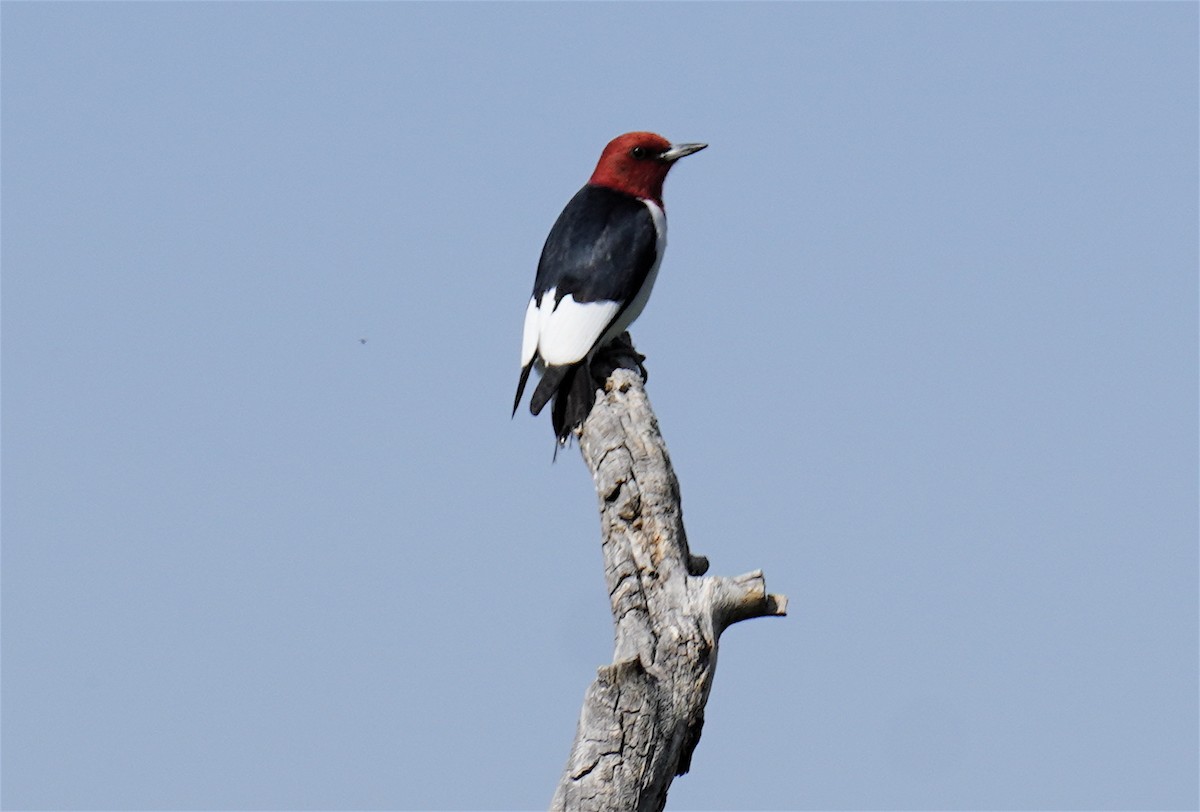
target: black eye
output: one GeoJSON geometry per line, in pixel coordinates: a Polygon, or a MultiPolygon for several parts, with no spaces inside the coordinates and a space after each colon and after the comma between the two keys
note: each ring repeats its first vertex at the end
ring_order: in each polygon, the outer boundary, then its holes
{"type": "Polygon", "coordinates": [[[649,156],[649,152],[646,148],[639,146],[633,147],[630,153],[633,158],[641,160],[646,158],[649,156]]]}

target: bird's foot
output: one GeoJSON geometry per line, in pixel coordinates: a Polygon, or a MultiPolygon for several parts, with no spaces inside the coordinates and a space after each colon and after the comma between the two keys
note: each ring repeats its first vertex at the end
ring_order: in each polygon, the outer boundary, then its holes
{"type": "Polygon", "coordinates": [[[624,368],[638,371],[644,382],[648,379],[648,372],[644,364],[646,357],[635,349],[628,332],[625,332],[599,350],[592,360],[591,371],[593,378],[601,388],[610,375],[617,369],[624,368]]]}

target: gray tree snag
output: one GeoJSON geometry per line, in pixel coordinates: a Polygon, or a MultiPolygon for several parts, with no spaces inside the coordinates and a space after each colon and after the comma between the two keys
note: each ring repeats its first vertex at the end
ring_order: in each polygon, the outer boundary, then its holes
{"type": "Polygon", "coordinates": [[[550,807],[565,812],[662,811],[672,779],[687,772],[699,738],[716,662],[718,638],[729,625],[749,618],[786,615],[786,596],[767,594],[761,570],[734,577],[706,576],[708,560],[690,553],[683,525],[679,486],[643,386],[641,359],[625,334],[593,362],[592,375],[605,383],[591,412],[578,433],[581,452],[593,476],[599,500],[605,574],[615,626],[614,663],[599,668],[596,680],[587,690],[569,758],[550,807]]]}

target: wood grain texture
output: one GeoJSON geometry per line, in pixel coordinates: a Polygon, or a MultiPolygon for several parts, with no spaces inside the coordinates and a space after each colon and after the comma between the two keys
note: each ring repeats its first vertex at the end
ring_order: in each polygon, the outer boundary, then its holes
{"type": "Polygon", "coordinates": [[[750,618],[786,614],[786,597],[767,594],[761,570],[734,577],[705,576],[708,560],[691,553],[683,526],[679,486],[643,385],[641,360],[625,334],[592,364],[592,375],[605,386],[578,434],[581,451],[593,476],[599,500],[605,573],[615,625],[614,663],[600,668],[595,682],[587,690],[570,756],[550,808],[578,812],[663,809],[672,779],[687,772],[702,729],[705,708],[713,678],[719,637],[730,624],[750,618]]]}

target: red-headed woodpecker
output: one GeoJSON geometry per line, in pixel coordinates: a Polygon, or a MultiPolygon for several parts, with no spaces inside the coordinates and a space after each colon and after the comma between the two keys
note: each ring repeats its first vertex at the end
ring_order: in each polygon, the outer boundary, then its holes
{"type": "Polygon", "coordinates": [[[514,416],[532,368],[536,365],[542,376],[531,397],[530,410],[536,416],[553,398],[552,423],[558,443],[563,445],[591,410],[596,391],[587,368],[594,352],[623,333],[645,308],[666,248],[667,224],[661,196],[664,181],[674,161],[707,147],[700,143],[672,144],[661,136],[647,132],[632,132],[614,138],[605,148],[588,183],[568,203],[554,225],[544,245],[524,323],[520,374],[513,410],[514,416]]]}

